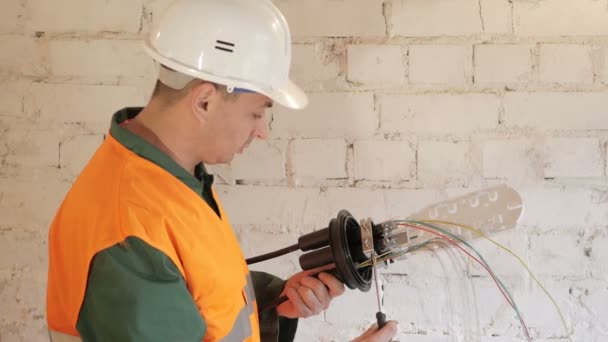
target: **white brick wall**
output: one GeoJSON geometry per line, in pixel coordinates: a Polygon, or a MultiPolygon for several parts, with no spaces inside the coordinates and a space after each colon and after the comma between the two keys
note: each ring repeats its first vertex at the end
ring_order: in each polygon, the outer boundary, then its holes
{"type": "Polygon", "coordinates": [[[111,115],[123,106],[144,105],[143,94],[139,89],[132,87],[110,86],[71,85],[65,84],[35,83],[31,86],[30,94],[25,100],[25,110],[28,115],[39,117],[41,121],[52,122],[99,122],[106,123],[109,127],[111,115]]]}
{"type": "Polygon", "coordinates": [[[391,132],[405,132],[451,134],[461,134],[468,133],[478,130],[483,130],[496,128],[498,124],[499,106],[499,99],[493,95],[478,94],[464,95],[436,95],[384,95],[379,98],[379,104],[381,120],[380,126],[382,131],[391,132]]]}
{"type": "Polygon", "coordinates": [[[459,1],[441,0],[435,1],[430,7],[426,2],[418,0],[394,0],[392,7],[392,14],[390,22],[392,29],[391,33],[396,35],[420,37],[439,36],[457,36],[474,34],[482,31],[482,22],[479,13],[479,1],[475,0],[465,0],[459,1]]]}
{"type": "Polygon", "coordinates": [[[527,229],[534,229],[543,232],[553,229],[561,231],[574,227],[588,226],[592,227],[605,224],[608,205],[602,201],[605,189],[601,188],[597,192],[580,186],[550,185],[531,185],[526,187],[522,187],[520,192],[524,203],[526,212],[521,221],[521,225],[527,229]]]}
{"type": "Polygon", "coordinates": [[[298,111],[288,110],[282,107],[276,107],[271,136],[276,137],[336,138],[343,137],[364,137],[373,135],[378,125],[378,116],[374,110],[374,101],[372,93],[316,93],[310,95],[310,106],[303,110],[298,111]]]}
{"type": "Polygon", "coordinates": [[[601,50],[600,59],[600,73],[601,79],[604,84],[608,85],[608,48],[605,48],[601,50]]]}
{"type": "Polygon", "coordinates": [[[4,35],[0,34],[0,48],[3,52],[0,55],[0,74],[18,74],[30,76],[36,76],[45,74],[45,70],[39,50],[37,45],[35,39],[29,36],[25,36],[13,34],[4,35]]]}
{"type": "Polygon", "coordinates": [[[93,0],[85,2],[76,0],[59,0],[51,2],[44,0],[33,0],[27,2],[27,17],[26,28],[31,31],[60,32],[70,31],[81,32],[88,32],[107,31],[136,33],[141,25],[142,4],[140,0],[131,0],[126,2],[119,0],[93,0]]]}
{"type": "Polygon", "coordinates": [[[418,177],[425,185],[430,187],[443,186],[455,186],[466,185],[470,170],[470,158],[468,157],[469,149],[469,144],[465,142],[439,142],[432,141],[428,142],[420,142],[418,149],[418,177]]]}
{"type": "Polygon", "coordinates": [[[340,70],[339,64],[337,58],[328,51],[320,44],[298,44],[293,46],[292,55],[292,62],[291,75],[294,81],[303,87],[312,88],[325,85],[327,83],[331,84],[336,82],[339,76],[340,70]]]}
{"type": "Polygon", "coordinates": [[[4,95],[0,99],[0,116],[21,116],[23,109],[23,100],[30,84],[28,81],[23,80],[19,81],[15,80],[9,80],[5,82],[0,82],[0,93],[4,95]]]}
{"type": "Polygon", "coordinates": [[[354,145],[354,176],[355,180],[394,181],[404,181],[410,179],[412,172],[412,164],[415,159],[415,152],[407,142],[382,141],[367,141],[356,141],[354,145]]]}
{"type": "Polygon", "coordinates": [[[486,142],[483,147],[483,176],[486,178],[505,178],[512,182],[519,182],[537,178],[536,167],[540,162],[541,157],[535,149],[534,142],[527,139],[501,139],[497,140],[491,140],[486,142]]]}
{"type": "Polygon", "coordinates": [[[511,1],[507,0],[480,0],[481,12],[481,16],[483,20],[482,24],[484,32],[490,33],[503,34],[512,33],[513,29],[513,23],[511,5],[511,1]]]}
{"type": "Polygon", "coordinates": [[[517,1],[513,2],[514,21],[515,33],[522,36],[568,36],[591,35],[604,35],[608,34],[608,15],[605,4],[598,1],[590,0],[582,0],[577,2],[576,6],[572,6],[572,2],[568,0],[546,0],[548,1],[537,2],[517,1]]]}
{"type": "Polygon", "coordinates": [[[429,45],[415,45],[410,47],[409,58],[409,81],[412,83],[455,86],[461,86],[465,84],[469,78],[471,67],[471,57],[472,51],[470,46],[429,45]]]}
{"type": "Polygon", "coordinates": [[[553,233],[547,233],[537,236],[533,234],[530,238],[531,249],[536,250],[531,255],[531,266],[537,270],[537,274],[548,276],[558,274],[563,276],[582,277],[588,273],[589,263],[582,252],[582,248],[579,248],[580,242],[580,236],[577,231],[560,231],[559,234],[553,233]]]}
{"type": "Polygon", "coordinates": [[[397,45],[349,45],[347,51],[348,61],[347,80],[354,83],[377,88],[388,88],[401,86],[405,80],[405,67],[403,57],[404,55],[401,47],[397,45]]]}
{"type": "Polygon", "coordinates": [[[79,136],[73,136],[62,141],[59,146],[59,153],[58,164],[60,168],[64,169],[72,175],[78,175],[85,166],[95,152],[103,142],[103,135],[81,135],[79,136]]]}
{"type": "Polygon", "coordinates": [[[2,122],[4,127],[12,127],[16,129],[6,132],[3,140],[6,149],[4,159],[9,164],[21,166],[23,168],[44,166],[49,167],[57,167],[59,160],[59,148],[60,136],[56,131],[38,126],[32,126],[32,124],[21,119],[10,119],[2,122]]]}
{"type": "Polygon", "coordinates": [[[295,37],[367,37],[384,36],[386,32],[385,21],[382,12],[382,0],[334,0],[330,1],[320,0],[310,0],[306,1],[294,0],[277,0],[276,2],[287,18],[292,32],[295,37]]]}
{"type": "Polygon", "coordinates": [[[474,47],[475,63],[474,69],[475,83],[486,84],[497,84],[524,83],[533,80],[532,73],[532,46],[526,45],[478,45],[474,47]]]}
{"type": "MultiPolygon", "coordinates": [[[[608,329],[606,227],[608,220],[608,134],[608,10],[604,0],[513,0],[273,0],[285,13],[294,37],[291,77],[309,93],[311,103],[304,111],[289,111],[277,105],[272,111],[270,140],[256,143],[230,164],[209,167],[217,177],[216,189],[248,257],[294,243],[299,235],[324,227],[343,208],[359,218],[372,217],[376,223],[389,218],[405,217],[432,203],[493,184],[507,183],[519,190],[524,202],[524,215],[516,229],[493,236],[522,257],[559,302],[572,333],[572,341],[604,341],[608,329]]],[[[0,341],[48,341],[44,317],[48,225],[75,177],[107,133],[111,115],[121,107],[145,105],[155,77],[153,64],[141,49],[140,40],[172,0],[56,0],[5,0],[0,15],[0,246],[0,303],[0,341]]],[[[520,326],[490,277],[468,260],[469,269],[458,269],[459,254],[420,252],[380,272],[386,283],[385,305],[389,318],[401,321],[400,341],[456,341],[510,342],[524,340],[520,326]],[[478,322],[479,336],[467,337],[463,329],[476,330],[473,322],[478,322]]],[[[567,341],[552,306],[513,258],[486,241],[473,242],[511,290],[537,342],[567,341]]],[[[374,294],[350,291],[322,315],[300,321],[297,342],[352,340],[375,321],[374,294]]],[[[298,252],[257,268],[285,277],[299,270],[298,252]]]]}
{"type": "Polygon", "coordinates": [[[5,0],[3,4],[3,9],[0,13],[0,33],[5,32],[14,32],[18,30],[19,18],[24,15],[24,10],[21,1],[17,0],[5,0]]]}
{"type": "Polygon", "coordinates": [[[591,138],[552,138],[546,140],[545,147],[545,160],[544,171],[545,177],[554,178],[564,177],[575,178],[586,178],[601,177],[604,173],[604,161],[601,146],[599,139],[591,138]]]}
{"type": "MultiPolygon", "coordinates": [[[[63,198],[69,188],[70,184],[61,180],[61,174],[57,172],[55,168],[46,168],[44,174],[38,174],[37,177],[24,177],[23,175],[11,176],[2,175],[0,178],[0,188],[4,197],[0,200],[0,215],[2,218],[2,226],[14,229],[26,229],[42,231],[46,231],[49,221],[53,217],[63,198]]],[[[38,165],[37,170],[43,169],[41,165],[38,165]]],[[[44,277],[42,273],[35,276],[44,277]]],[[[17,263],[17,258],[12,261],[17,263]]],[[[9,259],[7,256],[2,259],[9,259]]]]}
{"type": "Polygon", "coordinates": [[[608,121],[606,117],[608,110],[608,100],[607,93],[595,93],[543,92],[541,93],[507,93],[504,98],[505,116],[504,122],[508,127],[533,128],[540,130],[571,130],[608,129],[608,121]]]}
{"type": "Polygon", "coordinates": [[[307,139],[305,140],[296,140],[291,143],[292,172],[297,184],[312,182],[318,182],[327,179],[343,179],[347,178],[346,165],[346,154],[347,149],[346,142],[342,139],[307,139]]]}
{"type": "Polygon", "coordinates": [[[115,83],[122,79],[132,77],[148,77],[156,72],[154,64],[142,49],[141,40],[98,40],[84,41],[77,39],[69,40],[56,40],[49,43],[49,57],[50,71],[53,75],[84,79],[84,81],[97,80],[102,80],[115,83]],[[73,59],[72,56],[79,56],[73,59]]]}
{"type": "Polygon", "coordinates": [[[236,180],[253,181],[280,182],[284,180],[286,175],[285,167],[286,163],[287,140],[274,140],[272,141],[254,141],[249,148],[245,150],[243,154],[237,155],[231,164],[232,175],[236,180]]]}
{"type": "Polygon", "coordinates": [[[549,83],[568,84],[589,84],[593,83],[592,55],[592,49],[590,46],[572,45],[543,45],[540,49],[540,78],[541,82],[549,83]]]}

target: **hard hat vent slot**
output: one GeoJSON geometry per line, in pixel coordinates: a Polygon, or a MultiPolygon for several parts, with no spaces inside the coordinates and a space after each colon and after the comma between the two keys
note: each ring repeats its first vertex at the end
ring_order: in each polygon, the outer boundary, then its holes
{"type": "Polygon", "coordinates": [[[216,40],[216,44],[215,49],[233,53],[234,51],[235,44],[230,42],[220,40],[216,40]]]}

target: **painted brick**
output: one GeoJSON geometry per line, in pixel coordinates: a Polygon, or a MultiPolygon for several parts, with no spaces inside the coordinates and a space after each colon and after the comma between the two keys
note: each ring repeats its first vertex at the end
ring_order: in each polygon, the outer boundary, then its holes
{"type": "Polygon", "coordinates": [[[606,328],[608,317],[608,310],[605,304],[608,300],[608,291],[605,286],[605,278],[604,280],[596,281],[590,284],[585,284],[587,291],[581,301],[583,306],[586,310],[585,311],[590,313],[588,322],[594,329],[592,336],[600,336],[600,339],[604,337],[606,333],[602,331],[606,328]]]}
{"type": "Polygon", "coordinates": [[[525,45],[479,45],[475,47],[475,83],[518,83],[529,82],[532,78],[532,47],[525,45]]]}
{"type": "Polygon", "coordinates": [[[44,233],[34,230],[29,230],[22,227],[17,228],[10,228],[0,229],[0,269],[4,270],[13,268],[28,268],[33,272],[46,272],[47,264],[46,237],[44,233]]]}
{"type": "Polygon", "coordinates": [[[278,6],[284,14],[289,24],[294,37],[371,37],[386,36],[386,27],[382,9],[382,0],[309,0],[305,1],[295,0],[276,1],[278,6]]]}
{"type": "Polygon", "coordinates": [[[0,32],[15,32],[19,29],[18,26],[22,19],[24,14],[24,9],[22,5],[22,1],[18,0],[5,0],[3,3],[3,7],[0,13],[0,32]]]}
{"type": "Polygon", "coordinates": [[[586,130],[590,128],[597,129],[608,129],[608,97],[606,93],[571,93],[565,92],[531,93],[518,92],[516,93],[507,93],[504,98],[505,116],[505,126],[512,127],[533,128],[543,130],[586,130]]]}
{"type": "Polygon", "coordinates": [[[356,331],[348,331],[345,329],[354,330],[353,323],[357,323],[368,320],[370,317],[370,313],[365,310],[361,310],[362,307],[372,308],[378,306],[374,295],[367,295],[358,290],[347,290],[345,294],[331,305],[325,313],[325,317],[331,324],[342,327],[343,335],[346,341],[346,334],[354,335],[356,331]],[[346,312],[350,313],[347,315],[343,314],[346,312]]]}
{"type": "Polygon", "coordinates": [[[379,190],[350,188],[331,187],[325,192],[324,200],[316,205],[318,206],[323,205],[324,207],[310,212],[318,212],[320,216],[324,218],[323,222],[325,227],[329,223],[329,219],[336,217],[340,210],[348,210],[358,221],[364,218],[372,218],[376,221],[388,218],[386,201],[383,196],[384,192],[379,190]]]}
{"type": "Polygon", "coordinates": [[[356,141],[354,145],[354,180],[401,181],[410,179],[415,158],[415,152],[407,142],[379,141],[365,140],[367,141],[356,141]]]}
{"type": "Polygon", "coordinates": [[[468,133],[480,130],[492,129],[497,127],[500,102],[496,95],[477,94],[455,95],[449,94],[432,94],[430,95],[381,95],[378,100],[381,114],[381,130],[387,132],[409,132],[424,133],[459,134],[468,133]]]}
{"type": "Polygon", "coordinates": [[[511,4],[510,0],[481,0],[480,4],[481,8],[482,23],[483,31],[487,33],[512,33],[513,29],[513,24],[511,4]]]}
{"type": "Polygon", "coordinates": [[[24,120],[13,118],[7,118],[5,119],[0,119],[1,127],[5,127],[0,135],[0,142],[3,146],[0,149],[4,161],[9,164],[25,168],[50,167],[57,167],[59,162],[59,144],[60,138],[59,133],[55,130],[35,125],[24,120]]]}
{"type": "MultiPolygon", "coordinates": [[[[145,18],[150,20],[145,22],[144,21],[144,25],[149,24],[156,24],[158,21],[161,15],[175,0],[142,0],[144,9],[147,14],[150,18],[145,18]]],[[[142,30],[145,32],[146,30],[142,30]]]]}
{"type": "Polygon", "coordinates": [[[27,2],[28,20],[25,27],[31,31],[62,32],[82,31],[87,32],[109,31],[118,32],[138,32],[141,23],[142,9],[141,0],[124,1],[118,0],[93,0],[89,1],[67,0],[59,0],[51,2],[44,0],[32,0],[27,2]]]}
{"type": "Polygon", "coordinates": [[[49,168],[44,170],[38,178],[24,179],[12,177],[10,178],[0,177],[0,215],[2,218],[2,225],[16,229],[20,229],[25,226],[40,230],[47,229],[70,185],[68,182],[62,181],[56,168],[52,169],[49,168]]]}
{"type": "Polygon", "coordinates": [[[26,36],[16,35],[0,35],[0,50],[3,51],[0,55],[0,74],[18,74],[30,76],[37,76],[45,74],[45,68],[38,44],[34,38],[26,36]]]}
{"type": "Polygon", "coordinates": [[[543,45],[540,49],[540,78],[541,82],[549,83],[568,84],[592,84],[594,79],[592,63],[592,57],[593,51],[591,46],[575,45],[543,45]]]}
{"type": "Polygon", "coordinates": [[[248,149],[241,155],[237,155],[231,164],[232,176],[238,180],[269,181],[279,181],[284,180],[286,175],[285,171],[287,142],[286,140],[273,140],[271,141],[254,141],[248,149]]]}
{"type": "Polygon", "coordinates": [[[537,275],[554,276],[552,275],[567,276],[584,276],[589,268],[589,263],[587,259],[584,255],[584,247],[580,243],[580,237],[576,231],[568,231],[562,230],[557,234],[552,234],[532,235],[530,238],[530,248],[535,251],[531,255],[531,267],[536,270],[537,275]]]}
{"type": "Polygon", "coordinates": [[[310,94],[310,104],[306,109],[298,111],[289,110],[282,107],[274,109],[271,137],[280,137],[297,138],[301,137],[314,138],[367,137],[373,135],[378,125],[378,117],[374,109],[373,93],[343,93],[318,93],[310,94]]]}
{"type": "Polygon", "coordinates": [[[296,140],[291,143],[290,157],[292,162],[293,174],[298,184],[324,180],[329,179],[344,179],[348,177],[346,169],[346,161],[347,149],[346,142],[341,139],[324,140],[318,139],[309,139],[305,140],[296,140]]]}
{"type": "Polygon", "coordinates": [[[564,177],[591,178],[603,176],[604,161],[602,157],[601,145],[599,139],[593,138],[552,138],[545,141],[545,162],[544,171],[545,177],[555,178],[564,177]]]}
{"type": "Polygon", "coordinates": [[[385,284],[385,297],[387,301],[385,305],[388,317],[404,323],[403,331],[411,330],[424,330],[428,332],[432,331],[441,321],[445,322],[449,320],[449,312],[447,308],[449,304],[449,298],[444,277],[435,277],[424,273],[409,277],[400,277],[397,279],[390,278],[385,284]],[[392,303],[387,299],[399,297],[400,299],[399,304],[392,303]]]}
{"type": "Polygon", "coordinates": [[[427,141],[419,143],[418,154],[418,179],[428,186],[439,185],[443,186],[448,185],[457,185],[466,184],[470,171],[469,169],[470,165],[468,154],[469,154],[469,144],[465,142],[459,142],[455,143],[449,142],[442,142],[427,141]]]}
{"type": "Polygon", "coordinates": [[[601,50],[600,59],[600,73],[601,79],[604,84],[608,84],[608,48],[605,48],[601,50]]]}
{"type": "Polygon", "coordinates": [[[417,0],[395,0],[392,6],[392,10],[389,27],[392,27],[391,34],[399,36],[413,37],[440,36],[458,36],[475,34],[482,31],[482,24],[480,16],[479,1],[475,0],[465,0],[456,2],[448,0],[443,0],[435,1],[431,6],[427,1],[417,0]]]}
{"type": "Polygon", "coordinates": [[[222,203],[232,224],[236,225],[243,224],[247,224],[266,225],[270,224],[285,225],[296,224],[315,223],[315,218],[311,215],[305,215],[307,202],[317,201],[321,197],[318,189],[311,189],[259,186],[217,186],[215,188],[222,203]]]}
{"type": "MultiPolygon", "coordinates": [[[[10,274],[7,281],[0,278],[0,284],[2,284],[3,290],[0,294],[0,300],[3,304],[3,323],[0,327],[0,336],[3,341],[48,341],[48,329],[46,329],[45,310],[39,303],[45,303],[45,297],[46,279],[37,275],[40,273],[43,274],[47,271],[39,270],[34,270],[26,267],[19,269],[15,268],[7,270],[10,274]],[[28,324],[23,324],[23,320],[27,320],[28,324]]],[[[37,248],[46,249],[44,245],[37,248]]]]}
{"type": "Polygon", "coordinates": [[[536,179],[538,175],[537,166],[541,164],[541,157],[539,152],[535,148],[533,141],[526,139],[501,139],[499,140],[491,140],[484,143],[483,148],[483,174],[485,178],[506,178],[513,181],[521,181],[525,180],[536,179]]]}
{"type": "MultiPolygon", "coordinates": [[[[518,290],[515,297],[519,307],[523,314],[527,324],[542,335],[547,336],[558,336],[565,337],[566,331],[562,323],[558,313],[550,300],[538,285],[535,282],[530,290],[518,290]]],[[[540,276],[539,279],[543,285],[555,300],[565,318],[569,329],[571,317],[581,316],[581,312],[576,307],[579,300],[573,294],[579,290],[574,290],[580,283],[574,280],[565,279],[560,275],[553,278],[540,276]]],[[[572,337],[573,341],[585,340],[576,337],[576,335],[572,337]]],[[[591,285],[591,281],[582,281],[591,285]]],[[[550,339],[544,340],[549,342],[550,339]]]]}
{"type": "Polygon", "coordinates": [[[321,84],[330,83],[334,83],[338,77],[340,70],[337,58],[327,51],[319,44],[294,44],[292,47],[292,58],[291,75],[294,82],[303,87],[313,87],[321,84]]]}
{"type": "Polygon", "coordinates": [[[111,116],[117,111],[127,106],[136,106],[145,104],[140,90],[134,87],[118,86],[104,86],[76,85],[41,83],[32,83],[30,96],[26,98],[25,107],[26,114],[39,116],[41,121],[56,122],[102,122],[109,128],[111,116]]]}
{"type": "MultiPolygon", "coordinates": [[[[471,300],[476,302],[477,310],[477,314],[480,320],[480,326],[485,327],[483,330],[485,334],[490,335],[506,336],[520,334],[521,330],[519,323],[513,310],[502,295],[492,278],[488,277],[473,278],[469,281],[475,289],[475,296],[471,300]]],[[[523,285],[521,279],[514,279],[501,276],[501,280],[517,300],[517,295],[514,290],[520,289],[523,285]]]]}
{"type": "Polygon", "coordinates": [[[591,35],[603,35],[608,34],[608,12],[604,3],[592,0],[582,0],[577,2],[575,7],[570,0],[548,0],[539,2],[517,1],[513,2],[514,27],[516,35],[529,36],[568,36],[591,35]]]}
{"type": "MultiPolygon", "coordinates": [[[[383,197],[386,202],[386,209],[387,211],[386,218],[406,218],[426,207],[430,205],[447,199],[446,195],[438,191],[434,191],[430,189],[417,189],[413,190],[407,189],[387,189],[383,191],[383,197]]],[[[374,218],[375,221],[386,219],[381,217],[379,218],[374,218]]]]}
{"type": "Polygon", "coordinates": [[[59,164],[62,169],[64,169],[72,175],[78,175],[86,165],[103,141],[103,135],[82,135],[80,136],[74,136],[63,140],[59,146],[59,164]]]}
{"type": "Polygon", "coordinates": [[[156,75],[156,70],[153,62],[144,51],[140,40],[75,40],[54,40],[49,43],[49,58],[50,70],[53,75],[90,79],[101,81],[109,80],[114,81],[127,77],[142,77],[156,75]]]}
{"type": "Polygon", "coordinates": [[[521,217],[520,225],[524,227],[537,227],[536,229],[545,231],[556,228],[563,229],[585,226],[602,225],[608,220],[608,204],[604,199],[608,190],[604,187],[593,190],[584,187],[555,185],[549,186],[530,185],[518,188],[525,206],[525,214],[521,217]]]}
{"type": "Polygon", "coordinates": [[[403,85],[405,78],[405,67],[403,59],[403,54],[401,46],[395,45],[349,45],[347,51],[348,62],[347,79],[348,81],[376,88],[384,88],[397,87],[403,85]]]}
{"type": "Polygon", "coordinates": [[[590,256],[591,269],[593,277],[599,279],[604,279],[608,278],[608,264],[604,261],[608,260],[608,250],[604,247],[608,241],[608,237],[605,234],[595,237],[591,243],[589,252],[590,256]]]}
{"type": "Polygon", "coordinates": [[[464,46],[434,45],[415,45],[410,47],[409,58],[409,81],[412,83],[427,84],[461,86],[465,84],[470,74],[472,62],[472,47],[464,46]]]}
{"type": "Polygon", "coordinates": [[[8,80],[0,83],[0,94],[4,94],[0,98],[0,116],[13,116],[17,117],[22,115],[23,111],[23,105],[25,96],[30,85],[30,82],[25,80],[8,80]]]}

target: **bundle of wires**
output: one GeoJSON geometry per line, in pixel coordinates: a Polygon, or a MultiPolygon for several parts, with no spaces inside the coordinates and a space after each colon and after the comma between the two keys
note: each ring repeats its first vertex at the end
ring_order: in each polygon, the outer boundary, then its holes
{"type": "MultiPolygon", "coordinates": [[[[379,261],[397,258],[405,254],[413,252],[439,241],[446,241],[460,250],[480,265],[487,271],[494,281],[507,302],[512,307],[516,314],[528,341],[532,341],[528,329],[519,309],[512,296],[502,281],[496,275],[482,255],[463,239],[438,225],[446,225],[460,227],[474,232],[483,237],[515,257],[520,262],[535,281],[543,290],[556,307],[569,340],[571,340],[565,321],[560,309],[555,301],[545,288],[533,274],[523,260],[507,248],[494,241],[478,230],[467,226],[452,222],[436,221],[394,220],[394,222],[397,226],[411,228],[424,231],[438,237],[431,239],[397,252],[390,252],[379,256],[379,261]],[[458,243],[461,243],[474,253],[476,257],[458,243]]],[[[363,263],[358,267],[365,267],[370,265],[363,263]]]]}

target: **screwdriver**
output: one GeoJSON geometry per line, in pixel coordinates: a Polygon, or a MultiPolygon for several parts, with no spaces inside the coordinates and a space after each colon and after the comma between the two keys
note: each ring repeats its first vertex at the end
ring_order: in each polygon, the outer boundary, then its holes
{"type": "Polygon", "coordinates": [[[383,296],[381,293],[382,289],[381,288],[382,286],[378,278],[376,264],[376,256],[375,252],[372,256],[372,262],[374,278],[378,307],[379,311],[376,313],[376,317],[378,325],[378,329],[382,329],[387,323],[386,316],[384,312],[382,303],[383,301],[383,296]]]}

